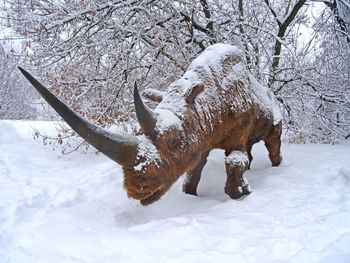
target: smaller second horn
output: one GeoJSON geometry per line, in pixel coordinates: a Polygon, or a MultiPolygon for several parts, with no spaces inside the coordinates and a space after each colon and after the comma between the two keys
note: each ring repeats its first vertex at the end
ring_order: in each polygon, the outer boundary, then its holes
{"type": "Polygon", "coordinates": [[[136,115],[142,130],[144,134],[151,137],[154,133],[155,128],[157,120],[155,114],[146,106],[144,104],[139,94],[136,82],[135,81],[134,90],[134,103],[135,105],[136,115]]]}

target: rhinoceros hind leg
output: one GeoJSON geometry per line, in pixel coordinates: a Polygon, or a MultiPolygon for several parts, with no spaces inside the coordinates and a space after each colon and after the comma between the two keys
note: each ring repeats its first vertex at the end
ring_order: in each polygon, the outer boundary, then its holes
{"type": "Polygon", "coordinates": [[[187,173],[187,176],[183,185],[183,191],[188,194],[195,195],[197,196],[197,187],[201,177],[201,173],[207,161],[207,157],[209,153],[209,152],[205,154],[204,154],[201,159],[197,166],[187,173]]]}
{"type": "Polygon", "coordinates": [[[227,155],[225,160],[227,176],[227,179],[225,187],[225,193],[229,195],[233,199],[237,199],[249,194],[251,191],[250,186],[243,174],[249,167],[249,156],[247,152],[239,151],[233,151],[228,155],[227,155]]]}
{"type": "Polygon", "coordinates": [[[281,131],[282,133],[281,123],[277,124],[278,125],[273,126],[270,132],[266,137],[264,140],[265,144],[265,145],[269,153],[269,157],[272,163],[272,166],[278,166],[280,163],[282,159],[280,151],[281,141],[281,131]]]}

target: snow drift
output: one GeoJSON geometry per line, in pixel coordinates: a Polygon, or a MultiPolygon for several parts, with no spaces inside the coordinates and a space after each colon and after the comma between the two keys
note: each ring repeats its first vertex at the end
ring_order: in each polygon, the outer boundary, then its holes
{"type": "Polygon", "coordinates": [[[148,207],[142,207],[137,201],[126,198],[120,166],[101,155],[76,153],[58,158],[56,153],[32,139],[32,127],[40,128],[50,133],[54,132],[53,122],[0,121],[0,262],[20,263],[27,262],[212,262],[350,262],[350,143],[337,145],[282,145],[283,163],[278,167],[271,167],[264,146],[260,143],[253,148],[253,161],[251,170],[245,173],[253,188],[252,194],[240,201],[231,200],[223,191],[225,180],[224,153],[215,149],[210,155],[199,186],[199,197],[185,195],[181,190],[181,177],[160,201],[148,207]]]}

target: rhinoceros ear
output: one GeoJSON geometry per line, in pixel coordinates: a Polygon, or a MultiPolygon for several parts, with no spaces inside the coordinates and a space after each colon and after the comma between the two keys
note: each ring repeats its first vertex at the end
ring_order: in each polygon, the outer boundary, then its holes
{"type": "Polygon", "coordinates": [[[198,83],[189,88],[189,89],[186,94],[186,102],[189,103],[193,103],[194,99],[204,90],[204,84],[202,83],[198,83]]]}
{"type": "Polygon", "coordinates": [[[159,91],[160,90],[151,89],[147,89],[142,92],[142,96],[154,102],[159,103],[162,101],[163,97],[163,92],[159,91]]]}

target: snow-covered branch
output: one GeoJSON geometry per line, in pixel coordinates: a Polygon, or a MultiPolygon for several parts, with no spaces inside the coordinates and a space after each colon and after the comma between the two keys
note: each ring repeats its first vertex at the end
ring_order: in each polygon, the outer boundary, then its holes
{"type": "MultiPolygon", "coordinates": [[[[243,51],[246,62],[251,74],[274,91],[285,110],[285,126],[296,132],[303,129],[303,117],[312,119],[315,128],[310,133],[320,137],[329,136],[329,128],[325,127],[326,119],[330,125],[338,123],[334,128],[334,137],[344,133],[338,128],[349,121],[349,45],[344,45],[344,36],[348,36],[348,18],[349,2],[345,0],[324,0],[313,16],[312,11],[316,1],[296,0],[271,1],[245,0],[211,1],[207,0],[185,1],[137,0],[99,0],[92,2],[87,0],[62,2],[51,0],[44,1],[32,0],[13,0],[7,2],[0,19],[1,25],[10,27],[17,35],[11,34],[11,38],[21,39],[24,45],[23,54],[37,71],[37,76],[78,113],[102,126],[113,126],[117,123],[132,123],[135,117],[132,100],[132,85],[136,80],[140,85],[140,91],[151,88],[161,91],[171,83],[180,77],[194,58],[209,45],[219,42],[237,45],[243,51]],[[335,6],[339,13],[334,13],[330,7],[323,10],[320,6],[335,6]],[[338,18],[344,19],[345,27],[338,26],[338,18]],[[346,94],[343,98],[339,97],[340,92],[346,94]]],[[[153,107],[155,102],[150,100],[149,106],[153,107]]]]}

